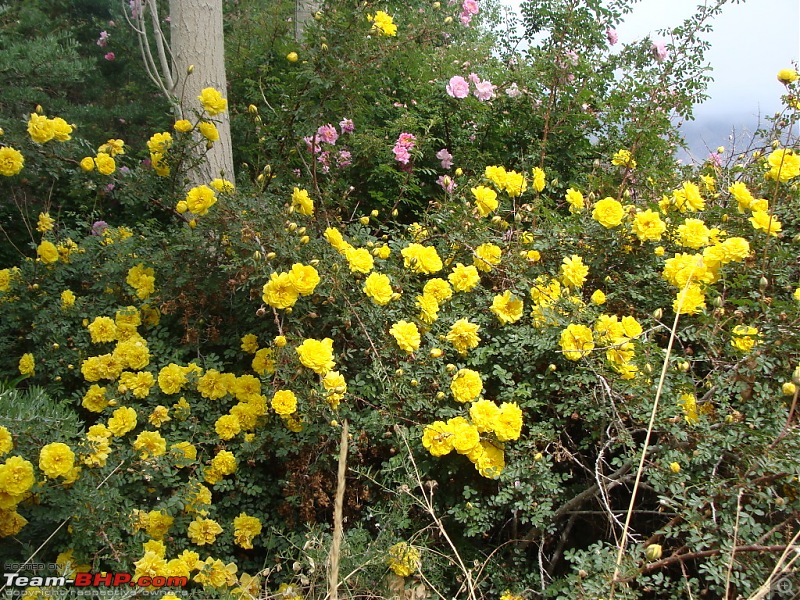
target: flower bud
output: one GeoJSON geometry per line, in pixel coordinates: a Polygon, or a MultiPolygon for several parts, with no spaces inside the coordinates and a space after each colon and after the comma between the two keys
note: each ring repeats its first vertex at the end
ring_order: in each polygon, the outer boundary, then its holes
{"type": "Polygon", "coordinates": [[[653,318],[657,320],[660,320],[663,316],[663,311],[660,307],[653,312],[653,318]]]}
{"type": "Polygon", "coordinates": [[[782,386],[782,392],[784,396],[788,396],[790,397],[794,395],[797,389],[796,385],[792,382],[785,382],[782,386]]]}
{"type": "Polygon", "coordinates": [[[671,462],[669,466],[670,470],[674,473],[676,474],[680,472],[681,471],[681,467],[679,463],[677,462],[671,462]]]}
{"type": "Polygon", "coordinates": [[[250,114],[257,115],[258,113],[258,109],[256,105],[250,104],[248,107],[248,111],[250,114]]]}
{"type": "Polygon", "coordinates": [[[762,276],[759,281],[759,291],[764,292],[767,288],[769,284],[769,282],[767,278],[763,276],[762,276]]]}
{"type": "Polygon", "coordinates": [[[655,561],[661,558],[662,554],[662,546],[658,544],[651,544],[646,547],[645,551],[645,555],[648,561],[655,561]]]}
{"type": "Polygon", "coordinates": [[[287,62],[288,61],[294,63],[298,61],[299,57],[297,53],[295,52],[291,52],[286,55],[287,62]]]}
{"type": "Polygon", "coordinates": [[[449,24],[452,23],[453,19],[453,18],[449,16],[445,18],[444,21],[445,24],[449,24]]]}
{"type": "Polygon", "coordinates": [[[798,366],[794,371],[792,375],[792,382],[796,385],[800,385],[800,366],[798,366]]]}
{"type": "Polygon", "coordinates": [[[268,254],[267,252],[266,258],[267,260],[271,260],[275,258],[278,255],[274,252],[269,252],[268,254]]]}
{"type": "Polygon", "coordinates": [[[192,64],[188,66],[187,70],[187,74],[192,74],[194,70],[194,65],[192,64]]]}

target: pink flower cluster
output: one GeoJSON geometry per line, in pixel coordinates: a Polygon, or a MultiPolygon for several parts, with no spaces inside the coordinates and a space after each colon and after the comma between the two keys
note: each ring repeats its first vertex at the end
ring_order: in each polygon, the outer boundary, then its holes
{"type": "Polygon", "coordinates": [[[333,162],[340,168],[352,165],[352,155],[348,150],[342,149],[332,155],[332,151],[328,149],[323,149],[323,145],[334,146],[339,139],[340,135],[348,134],[353,132],[355,128],[352,119],[343,119],[339,124],[339,131],[330,123],[320,126],[313,136],[307,136],[303,138],[306,144],[307,151],[311,153],[317,157],[317,161],[322,165],[322,172],[328,173],[333,162]]]}
{"type": "Polygon", "coordinates": [[[452,166],[452,161],[453,157],[446,148],[443,148],[437,152],[436,157],[438,159],[441,161],[441,167],[445,169],[450,169],[452,166]]]}
{"type": "Polygon", "coordinates": [[[405,165],[409,163],[411,157],[410,152],[416,145],[416,139],[414,135],[403,131],[398,138],[392,151],[395,156],[395,160],[405,165]]]}
{"type": "Polygon", "coordinates": [[[469,95],[470,87],[470,81],[474,86],[473,95],[482,101],[486,101],[495,97],[495,91],[496,87],[489,80],[482,80],[474,72],[468,76],[469,82],[460,76],[453,76],[446,86],[446,92],[452,97],[459,99],[465,98],[469,95]]]}
{"type": "Polygon", "coordinates": [[[459,18],[462,24],[466,26],[469,26],[473,16],[478,14],[479,9],[478,4],[476,0],[463,0],[462,6],[462,10],[459,18]]]}
{"type": "Polygon", "coordinates": [[[107,31],[101,31],[100,34],[99,38],[96,43],[98,46],[102,47],[106,47],[108,43],[109,35],[107,31]]]}
{"type": "Polygon", "coordinates": [[[665,43],[663,40],[658,40],[653,42],[652,43],[651,50],[656,61],[660,63],[666,58],[667,54],[665,43]]]}

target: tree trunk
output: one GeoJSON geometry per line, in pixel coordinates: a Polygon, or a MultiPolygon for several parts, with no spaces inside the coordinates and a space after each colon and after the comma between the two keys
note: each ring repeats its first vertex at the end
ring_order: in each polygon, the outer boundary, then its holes
{"type": "MultiPolygon", "coordinates": [[[[183,118],[194,119],[195,113],[203,111],[197,98],[203,88],[212,87],[228,98],[225,66],[222,0],[170,0],[171,48],[175,78],[175,94],[180,102],[183,118]],[[194,65],[190,74],[189,66],[194,65]]],[[[213,178],[223,177],[232,181],[234,177],[229,115],[226,111],[212,118],[221,137],[209,150],[203,163],[189,174],[192,184],[208,183],[213,178]]]]}
{"type": "Polygon", "coordinates": [[[307,23],[312,19],[314,14],[318,11],[321,5],[321,0],[295,0],[295,40],[299,42],[302,41],[303,36],[307,23]]]}

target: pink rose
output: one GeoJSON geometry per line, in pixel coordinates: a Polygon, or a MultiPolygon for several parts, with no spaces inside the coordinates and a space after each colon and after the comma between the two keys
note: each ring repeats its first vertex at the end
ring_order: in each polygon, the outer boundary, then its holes
{"type": "Polygon", "coordinates": [[[327,125],[320,126],[317,131],[317,139],[323,143],[327,143],[332,145],[335,144],[338,138],[338,133],[335,128],[330,124],[325,124],[327,125]]]}
{"type": "Polygon", "coordinates": [[[344,118],[339,124],[342,134],[352,133],[355,129],[353,121],[348,118],[344,118]]]}
{"type": "Polygon", "coordinates": [[[469,84],[462,76],[453,76],[449,81],[446,87],[447,94],[452,97],[460,99],[466,98],[469,94],[469,84]]]}
{"type": "Polygon", "coordinates": [[[436,158],[440,160],[442,168],[446,169],[450,169],[452,166],[452,156],[445,147],[437,152],[436,158]]]}
{"type": "Polygon", "coordinates": [[[663,40],[659,40],[652,43],[652,51],[655,58],[657,62],[661,63],[665,59],[667,55],[667,51],[663,40]]]}
{"type": "Polygon", "coordinates": [[[495,86],[488,81],[481,81],[477,83],[476,82],[475,87],[474,94],[478,99],[482,101],[486,101],[494,98],[495,94],[495,86]]]}
{"type": "Polygon", "coordinates": [[[462,12],[466,14],[473,15],[478,14],[479,9],[478,4],[476,0],[463,0],[462,8],[462,12]]]}

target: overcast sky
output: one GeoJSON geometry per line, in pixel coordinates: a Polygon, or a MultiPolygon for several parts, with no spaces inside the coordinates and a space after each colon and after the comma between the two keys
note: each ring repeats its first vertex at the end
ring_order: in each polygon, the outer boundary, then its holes
{"type": "MultiPolygon", "coordinates": [[[[800,0],[751,0],[738,4],[727,4],[722,14],[713,21],[714,32],[707,36],[712,45],[706,56],[713,69],[712,76],[715,80],[708,89],[711,99],[698,110],[698,115],[712,112],[737,115],[775,112],[780,106],[779,96],[783,93],[783,86],[777,82],[775,75],[780,69],[790,67],[800,56],[800,0]]],[[[660,28],[674,26],[693,13],[699,0],[641,0],[620,30],[620,41],[639,39],[660,28]]]]}
{"type": "MultiPolygon", "coordinates": [[[[776,80],[776,73],[781,69],[791,67],[800,57],[800,0],[748,0],[739,4],[730,3],[723,8],[723,13],[712,22],[714,31],[706,37],[712,44],[705,57],[714,70],[710,74],[714,81],[710,83],[707,92],[711,98],[695,109],[696,121],[687,126],[685,134],[699,154],[701,146],[713,148],[726,142],[725,137],[732,126],[742,133],[755,130],[759,115],[771,114],[781,109],[780,98],[785,88],[776,80]]],[[[619,39],[623,44],[649,36],[657,38],[657,30],[676,26],[693,13],[702,0],[640,0],[635,6],[634,10],[618,28],[619,39]]],[[[518,6],[521,0],[505,0],[512,6],[518,6]]]]}

